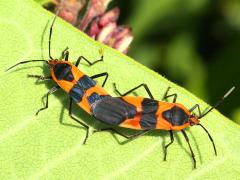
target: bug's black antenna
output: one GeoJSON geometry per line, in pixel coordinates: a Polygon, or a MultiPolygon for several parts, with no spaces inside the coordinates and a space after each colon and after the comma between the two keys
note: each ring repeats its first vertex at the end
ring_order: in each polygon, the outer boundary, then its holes
{"type": "Polygon", "coordinates": [[[59,11],[58,9],[55,15],[50,28],[49,37],[49,57],[52,61],[53,59],[51,55],[51,39],[53,26],[56,20],[57,16],[59,12],[59,11]]]}
{"type": "Polygon", "coordinates": [[[43,61],[47,63],[48,65],[48,61],[44,60],[29,60],[27,61],[22,61],[16,64],[5,70],[5,72],[21,64],[23,64],[31,62],[43,61]]]}
{"type": "Polygon", "coordinates": [[[225,99],[234,91],[235,87],[234,85],[232,88],[227,91],[227,93],[225,93],[225,95],[213,106],[206,112],[197,118],[200,119],[206,115],[210,112],[215,108],[221,104],[224,100],[225,99]]]}
{"type": "Polygon", "coordinates": [[[200,124],[196,124],[200,126],[201,126],[204,131],[208,134],[209,138],[212,143],[215,155],[217,156],[217,153],[215,144],[213,139],[208,131],[203,125],[199,123],[200,124]]]}

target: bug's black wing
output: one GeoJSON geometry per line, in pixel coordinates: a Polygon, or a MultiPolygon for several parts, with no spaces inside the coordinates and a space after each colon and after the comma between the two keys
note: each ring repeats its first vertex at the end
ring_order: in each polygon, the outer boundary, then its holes
{"type": "Polygon", "coordinates": [[[95,117],[99,120],[107,124],[112,125],[117,125],[121,124],[124,120],[132,118],[136,115],[137,111],[135,107],[132,105],[126,102],[120,98],[118,97],[112,97],[108,96],[96,102],[92,105],[92,112],[94,116],[95,117]]]}

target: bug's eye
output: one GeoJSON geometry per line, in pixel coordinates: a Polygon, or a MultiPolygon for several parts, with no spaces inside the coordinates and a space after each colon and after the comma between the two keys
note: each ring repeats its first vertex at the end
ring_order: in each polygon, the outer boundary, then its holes
{"type": "Polygon", "coordinates": [[[195,124],[190,117],[189,121],[191,126],[195,125],[195,124]]]}

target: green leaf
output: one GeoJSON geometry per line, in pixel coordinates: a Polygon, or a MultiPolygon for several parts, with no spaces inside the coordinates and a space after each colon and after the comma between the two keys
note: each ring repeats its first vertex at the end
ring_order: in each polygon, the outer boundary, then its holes
{"type": "Polygon", "coordinates": [[[51,2],[51,0],[35,0],[38,4],[43,5],[47,3],[51,2]]]}
{"type": "MultiPolygon", "coordinates": [[[[230,121],[215,110],[202,119],[202,124],[208,129],[215,141],[219,156],[214,156],[212,146],[205,132],[197,127],[192,127],[187,131],[196,156],[197,164],[197,169],[193,170],[192,161],[187,144],[180,133],[174,133],[175,141],[169,148],[167,162],[163,162],[163,145],[170,141],[167,131],[155,131],[124,145],[120,145],[117,140],[124,141],[123,137],[106,132],[90,134],[86,145],[81,145],[86,131],[68,117],[67,95],[63,92],[58,92],[50,97],[48,109],[35,116],[36,110],[43,106],[42,97],[54,84],[54,82],[37,82],[33,79],[28,79],[25,75],[30,74],[49,75],[48,68],[42,63],[31,63],[20,66],[9,72],[3,72],[9,67],[22,60],[48,58],[48,35],[49,29],[46,25],[48,21],[52,21],[53,15],[43,9],[33,1],[25,0],[19,1],[14,0],[10,1],[0,1],[1,12],[0,25],[1,42],[0,53],[1,60],[0,85],[1,96],[0,117],[0,175],[1,179],[140,179],[221,179],[237,179],[239,174],[240,156],[240,130],[239,126],[230,121]],[[58,122],[63,121],[65,125],[58,122]]],[[[110,75],[106,88],[108,92],[114,96],[112,83],[116,82],[119,88],[123,92],[143,82],[147,83],[156,99],[161,99],[168,86],[172,87],[172,92],[178,94],[178,101],[191,108],[195,103],[199,103],[203,109],[207,107],[205,103],[182,88],[170,82],[163,77],[139,64],[128,57],[91,39],[71,26],[57,18],[53,31],[52,48],[53,56],[58,57],[67,46],[70,50],[70,60],[75,61],[80,54],[92,60],[99,58],[98,49],[104,48],[104,62],[95,65],[91,68],[83,64],[80,65],[81,70],[90,75],[108,71],[110,75]]],[[[88,124],[91,128],[91,133],[94,128],[107,127],[102,124],[75,106],[74,114],[88,124]]],[[[118,128],[121,132],[130,134],[136,132],[131,130],[118,128]]],[[[147,96],[143,90],[137,90],[138,95],[147,96]]],[[[225,102],[230,103],[230,100],[225,102]]]]}

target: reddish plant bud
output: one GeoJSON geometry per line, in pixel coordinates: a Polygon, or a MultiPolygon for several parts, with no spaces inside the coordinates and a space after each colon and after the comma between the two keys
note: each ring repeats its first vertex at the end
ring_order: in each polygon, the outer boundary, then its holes
{"type": "Polygon", "coordinates": [[[100,30],[100,28],[98,24],[98,18],[94,19],[96,20],[93,20],[87,34],[91,37],[95,39],[98,34],[99,34],[100,30]]]}
{"type": "Polygon", "coordinates": [[[120,13],[119,8],[117,8],[117,7],[103,14],[99,21],[99,25],[103,27],[104,26],[111,22],[116,22],[118,19],[120,13]]]}
{"type": "Polygon", "coordinates": [[[96,39],[97,41],[102,42],[106,44],[107,44],[107,43],[111,37],[114,32],[114,31],[117,26],[117,24],[115,23],[109,23],[109,24],[102,28],[99,33],[96,39]]]}
{"type": "Polygon", "coordinates": [[[104,13],[106,9],[108,4],[111,0],[90,0],[88,6],[86,13],[80,24],[79,29],[83,31],[87,28],[88,24],[97,16],[98,16],[104,13]]]}
{"type": "MultiPolygon", "coordinates": [[[[88,6],[86,9],[85,15],[81,21],[80,25],[78,26],[80,30],[88,34],[88,35],[96,40],[116,49],[123,53],[127,53],[128,48],[133,40],[133,36],[131,32],[131,28],[124,26],[118,26],[117,21],[119,17],[120,11],[118,7],[116,7],[106,12],[105,12],[108,5],[111,0],[89,0],[88,6]]],[[[59,16],[74,25],[76,24],[79,12],[85,4],[85,0],[51,0],[58,7],[59,11],[59,16]]]]}
{"type": "Polygon", "coordinates": [[[85,0],[63,0],[57,4],[57,8],[59,9],[59,16],[61,17],[68,22],[74,25],[75,25],[77,21],[78,15],[80,11],[83,7],[85,4],[85,0]]]}
{"type": "Polygon", "coordinates": [[[130,33],[126,35],[122,38],[115,42],[115,43],[112,47],[125,54],[126,54],[131,43],[133,39],[133,37],[131,33],[130,33]]]}
{"type": "Polygon", "coordinates": [[[88,35],[96,40],[116,49],[123,53],[127,53],[128,48],[131,43],[133,39],[133,37],[131,33],[131,28],[122,26],[117,26],[116,22],[119,16],[119,8],[115,8],[105,13],[100,17],[97,18],[92,21],[89,28],[87,32],[88,35]]]}

